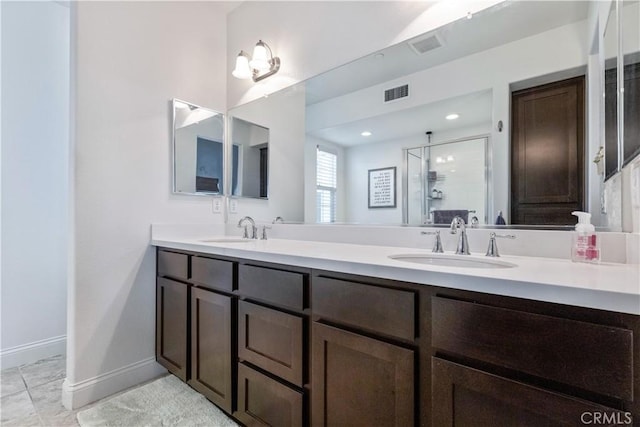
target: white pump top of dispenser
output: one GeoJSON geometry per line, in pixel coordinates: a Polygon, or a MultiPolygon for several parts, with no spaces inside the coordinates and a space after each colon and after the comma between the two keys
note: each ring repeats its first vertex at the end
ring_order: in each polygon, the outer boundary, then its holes
{"type": "Polygon", "coordinates": [[[590,223],[591,215],[590,213],[578,211],[575,211],[571,214],[578,217],[578,222],[575,227],[575,230],[580,233],[591,234],[595,233],[595,227],[590,223]]]}

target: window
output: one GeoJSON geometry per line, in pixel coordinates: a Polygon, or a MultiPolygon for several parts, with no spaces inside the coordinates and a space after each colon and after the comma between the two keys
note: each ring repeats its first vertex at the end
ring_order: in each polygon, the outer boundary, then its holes
{"type": "Polygon", "coordinates": [[[316,171],[317,179],[317,221],[323,223],[335,222],[336,218],[336,198],[337,176],[337,155],[319,147],[317,149],[316,171]]]}

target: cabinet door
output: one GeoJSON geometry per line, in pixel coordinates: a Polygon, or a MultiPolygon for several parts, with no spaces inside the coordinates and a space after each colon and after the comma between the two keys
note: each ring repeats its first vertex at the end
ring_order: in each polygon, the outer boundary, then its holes
{"type": "Polygon", "coordinates": [[[391,344],[314,322],[312,333],[312,420],[314,426],[400,426],[404,427],[414,425],[414,368],[415,360],[414,351],[391,344]]]}
{"type": "Polygon", "coordinates": [[[458,427],[495,426],[544,427],[594,424],[607,425],[631,425],[631,414],[623,412],[507,379],[451,362],[432,357],[432,382],[433,398],[432,402],[433,426],[454,426],[458,427]]]}
{"type": "Polygon", "coordinates": [[[183,381],[187,381],[188,369],[187,363],[188,335],[188,303],[189,285],[159,277],[157,279],[156,294],[156,360],[183,381]]]}
{"type": "Polygon", "coordinates": [[[202,289],[193,287],[191,301],[191,378],[188,384],[219,406],[231,414],[233,395],[232,385],[231,350],[231,310],[232,298],[202,289]]]}

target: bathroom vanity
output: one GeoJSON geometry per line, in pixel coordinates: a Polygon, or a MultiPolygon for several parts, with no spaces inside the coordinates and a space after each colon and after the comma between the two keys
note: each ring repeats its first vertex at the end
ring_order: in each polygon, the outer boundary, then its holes
{"type": "MultiPolygon", "coordinates": [[[[518,266],[509,273],[488,273],[443,267],[412,267],[384,256],[390,248],[309,242],[276,240],[241,243],[204,243],[194,240],[153,240],[157,247],[157,321],[156,354],[158,362],[245,425],[301,426],[306,425],[420,426],[471,425],[576,425],[606,419],[609,425],[629,425],[640,420],[640,315],[599,308],[584,302],[586,293],[606,295],[603,290],[556,287],[552,294],[552,285],[518,282],[518,266]],[[372,252],[379,250],[386,261],[377,260],[372,252]],[[340,261],[341,252],[355,254],[340,261]],[[500,292],[511,284],[514,293],[500,292]],[[560,293],[563,304],[550,297],[560,293]]],[[[637,277],[637,266],[610,266],[613,276],[624,281],[637,277]]],[[[592,277],[601,266],[574,266],[592,277]]],[[[536,260],[539,271],[551,268],[536,260]]]]}

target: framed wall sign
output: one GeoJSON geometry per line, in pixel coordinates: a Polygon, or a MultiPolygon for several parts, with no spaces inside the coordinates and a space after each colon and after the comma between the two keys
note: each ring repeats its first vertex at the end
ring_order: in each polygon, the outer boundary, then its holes
{"type": "Polygon", "coordinates": [[[368,208],[396,208],[396,167],[387,167],[389,168],[372,169],[368,171],[368,208]]]}

